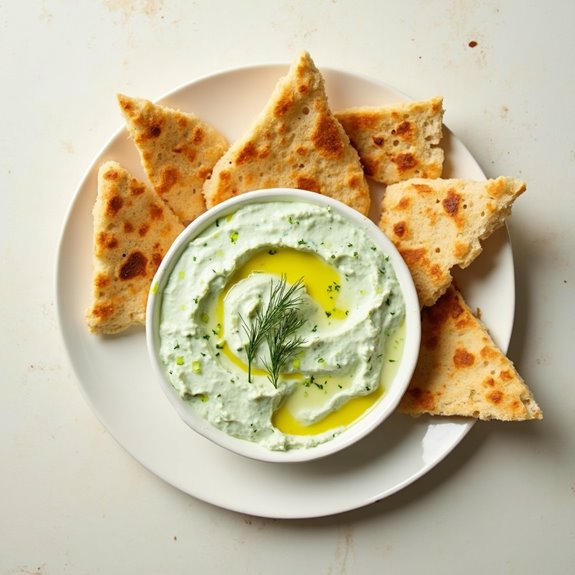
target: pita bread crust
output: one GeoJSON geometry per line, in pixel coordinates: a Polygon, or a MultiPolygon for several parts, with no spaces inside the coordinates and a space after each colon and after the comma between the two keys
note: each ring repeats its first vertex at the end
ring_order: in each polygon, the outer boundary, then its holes
{"type": "Polygon", "coordinates": [[[514,201],[526,188],[525,183],[516,179],[501,177],[494,180],[474,181],[455,179],[413,179],[388,186],[383,199],[380,227],[396,246],[406,262],[412,274],[421,306],[432,306],[452,282],[451,270],[455,265],[466,268],[482,251],[481,240],[485,239],[496,229],[503,225],[514,201]]]}
{"type": "Polygon", "coordinates": [[[139,151],[141,162],[154,189],[168,204],[184,224],[191,222],[206,209],[201,187],[210,175],[214,165],[228,148],[227,140],[214,128],[194,115],[154,104],[147,100],[139,98],[130,98],[120,93],[118,100],[127,124],[129,133],[139,151]]]}
{"type": "Polygon", "coordinates": [[[134,324],[144,324],[148,292],[154,275],[165,253],[177,235],[183,230],[183,226],[167,205],[152,190],[132,176],[116,162],[105,162],[98,172],[98,194],[93,210],[94,226],[93,247],[93,286],[92,303],[86,314],[87,326],[93,333],[111,334],[119,332],[134,324]]]}
{"type": "Polygon", "coordinates": [[[336,117],[345,129],[353,146],[358,152],[366,174],[376,181],[387,185],[415,177],[438,178],[442,173],[445,152],[439,147],[443,134],[443,100],[440,96],[424,101],[398,104],[382,107],[357,107],[346,109],[336,113],[336,117]]]}
{"type": "Polygon", "coordinates": [[[252,190],[274,187],[300,188],[333,197],[347,204],[364,214],[368,213],[370,205],[370,191],[357,153],[350,143],[347,135],[328,107],[323,78],[308,53],[303,53],[292,65],[287,75],[279,81],[268,103],[254,124],[243,137],[233,144],[226,154],[216,164],[211,178],[206,181],[203,190],[207,205],[211,207],[233,196],[252,190]]]}
{"type": "Polygon", "coordinates": [[[464,416],[487,420],[519,421],[542,418],[542,414],[531,392],[510,361],[494,343],[481,321],[474,316],[458,290],[451,286],[435,305],[422,311],[422,342],[418,363],[410,385],[399,406],[399,411],[414,416],[424,414],[448,416],[464,416]]]}

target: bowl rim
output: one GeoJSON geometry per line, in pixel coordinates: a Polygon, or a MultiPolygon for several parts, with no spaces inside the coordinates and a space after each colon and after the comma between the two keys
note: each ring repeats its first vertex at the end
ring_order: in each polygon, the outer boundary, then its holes
{"type": "Polygon", "coordinates": [[[356,443],[383,423],[396,409],[409,384],[417,362],[421,336],[420,307],[412,276],[405,262],[396,247],[371,219],[336,199],[320,194],[300,189],[277,187],[250,191],[226,200],[207,210],[187,226],[176,238],[164,256],[153,278],[148,296],[146,312],[146,339],[148,354],[157,380],[172,406],[181,418],[190,428],[215,444],[244,457],[265,462],[302,462],[316,460],[338,452],[356,443]],[[348,221],[364,230],[382,251],[388,255],[403,294],[405,305],[405,338],[401,361],[386,393],[364,414],[334,438],[312,447],[282,451],[271,450],[259,444],[231,436],[190,411],[170,382],[159,358],[159,325],[163,290],[176,264],[191,240],[202,232],[217,219],[223,217],[247,204],[277,202],[305,202],[322,206],[328,206],[348,221]]]}

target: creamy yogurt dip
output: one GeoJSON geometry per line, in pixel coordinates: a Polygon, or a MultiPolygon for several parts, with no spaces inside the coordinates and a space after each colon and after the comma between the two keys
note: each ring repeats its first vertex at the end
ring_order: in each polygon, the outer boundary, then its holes
{"type": "Polygon", "coordinates": [[[197,414],[225,433],[276,450],[311,447],[329,440],[363,415],[385,392],[386,383],[393,375],[403,352],[405,306],[400,287],[388,258],[363,229],[340,216],[331,207],[305,202],[276,201],[247,204],[213,223],[191,240],[176,263],[163,290],[159,330],[160,344],[159,357],[171,384],[197,414]],[[283,279],[288,285],[302,280],[300,314],[305,321],[296,334],[303,340],[284,366],[276,386],[266,370],[270,351],[262,344],[252,364],[251,382],[248,378],[246,347],[250,322],[266,306],[274,286],[283,279]]]}

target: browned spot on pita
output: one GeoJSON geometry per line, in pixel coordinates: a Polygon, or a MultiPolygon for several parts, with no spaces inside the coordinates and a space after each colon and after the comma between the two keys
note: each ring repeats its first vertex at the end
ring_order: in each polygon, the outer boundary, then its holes
{"type": "Polygon", "coordinates": [[[113,303],[109,303],[105,304],[96,304],[93,308],[91,313],[98,318],[104,320],[110,317],[114,314],[115,309],[113,303]]]}
{"type": "Polygon", "coordinates": [[[201,127],[197,127],[194,131],[193,138],[193,142],[198,145],[202,143],[205,137],[205,133],[203,129],[201,127]]]}
{"type": "Polygon", "coordinates": [[[315,179],[303,176],[297,177],[297,187],[305,190],[314,192],[319,193],[321,192],[320,185],[315,179]]]}
{"type": "Polygon", "coordinates": [[[158,220],[162,218],[163,216],[163,208],[155,203],[151,203],[149,207],[150,215],[150,217],[154,220],[158,220]]]}
{"type": "Polygon", "coordinates": [[[129,233],[133,232],[134,228],[133,224],[130,222],[129,221],[125,221],[123,225],[123,228],[125,233],[129,233]]]}
{"type": "Polygon", "coordinates": [[[425,184],[413,184],[413,188],[419,193],[424,194],[428,194],[432,192],[433,190],[431,187],[425,184]]]}
{"type": "Polygon", "coordinates": [[[411,204],[411,199],[408,197],[402,197],[396,206],[398,209],[405,210],[409,208],[411,204]]]}
{"type": "Polygon", "coordinates": [[[407,226],[406,222],[402,221],[396,223],[393,228],[395,235],[401,238],[405,236],[407,230],[407,226]]]}
{"type": "Polygon", "coordinates": [[[424,390],[418,387],[414,387],[407,390],[409,391],[407,392],[413,401],[424,410],[433,410],[435,406],[435,402],[432,392],[431,394],[428,390],[424,390]]]}
{"type": "Polygon", "coordinates": [[[110,279],[105,275],[100,273],[96,276],[94,284],[99,288],[103,288],[109,285],[110,283],[110,279]]]}
{"type": "Polygon", "coordinates": [[[146,276],[147,259],[141,251],[135,251],[129,255],[125,263],[121,266],[119,276],[121,280],[129,280],[139,276],[146,276]]]}
{"type": "Polygon", "coordinates": [[[487,399],[493,403],[495,404],[499,404],[502,400],[504,396],[503,392],[499,390],[494,390],[494,391],[487,395],[487,399]]]}
{"type": "Polygon", "coordinates": [[[385,140],[383,137],[379,136],[373,136],[372,139],[373,143],[377,146],[380,147],[384,145],[385,141],[385,140]]]}
{"type": "Polygon", "coordinates": [[[162,127],[160,122],[153,124],[149,126],[146,136],[148,138],[156,138],[160,136],[162,132],[162,127]]]}
{"type": "Polygon", "coordinates": [[[145,186],[140,184],[134,184],[130,189],[130,195],[134,196],[138,196],[144,193],[145,191],[145,186]]]}
{"type": "Polygon", "coordinates": [[[435,305],[427,308],[425,310],[426,315],[430,322],[437,328],[444,323],[450,318],[456,320],[464,313],[464,309],[456,298],[452,294],[448,292],[439,299],[435,305]]]}
{"type": "Polygon", "coordinates": [[[344,153],[344,144],[338,126],[333,118],[323,113],[316,124],[315,129],[312,135],[312,140],[319,152],[326,156],[341,157],[344,153]]]}
{"type": "Polygon", "coordinates": [[[113,249],[118,247],[118,241],[117,237],[113,236],[111,236],[108,241],[107,240],[106,247],[109,249],[113,249]]]}
{"type": "Polygon", "coordinates": [[[107,203],[106,210],[106,214],[111,217],[115,216],[123,206],[123,199],[119,196],[112,196],[107,203]]]}
{"type": "Polygon", "coordinates": [[[456,242],[453,252],[456,258],[464,258],[465,256],[469,251],[470,247],[468,243],[456,242]]]}
{"type": "Polygon", "coordinates": [[[147,233],[149,229],[149,225],[148,224],[144,224],[138,229],[138,233],[140,237],[144,237],[147,233]]]}
{"type": "Polygon", "coordinates": [[[497,358],[498,354],[496,350],[489,346],[485,346],[480,350],[480,355],[485,359],[492,359],[497,358]]]}
{"type": "Polygon", "coordinates": [[[257,158],[258,154],[257,150],[253,142],[247,142],[243,148],[239,152],[236,159],[236,164],[239,165],[252,161],[257,158]]]}
{"type": "Polygon", "coordinates": [[[109,169],[103,174],[103,178],[110,181],[114,180],[118,178],[118,173],[113,169],[109,169]]]}
{"type": "Polygon", "coordinates": [[[352,188],[353,189],[359,189],[362,187],[363,183],[363,175],[361,178],[358,174],[353,174],[348,177],[347,182],[348,187],[352,188]]]}
{"type": "Polygon", "coordinates": [[[158,268],[162,260],[162,256],[160,253],[156,252],[155,251],[152,255],[152,260],[154,268],[154,272],[158,268]]]}
{"type": "Polygon", "coordinates": [[[441,267],[437,264],[432,264],[434,265],[428,266],[429,275],[430,274],[433,278],[437,279],[441,278],[443,276],[443,272],[441,267]]]}
{"type": "Polygon", "coordinates": [[[453,360],[454,365],[458,368],[470,367],[474,364],[475,358],[473,354],[463,348],[457,348],[454,353],[453,360]]]}
{"type": "Polygon", "coordinates": [[[407,121],[403,121],[403,122],[399,124],[393,133],[402,137],[405,139],[411,135],[412,131],[412,125],[407,121]]]}
{"type": "Polygon", "coordinates": [[[296,153],[301,156],[303,156],[307,155],[308,151],[306,147],[302,146],[298,146],[297,150],[296,148],[296,153]]]}
{"type": "Polygon", "coordinates": [[[510,381],[513,379],[513,375],[510,371],[506,370],[503,370],[500,372],[500,376],[503,381],[510,381]]]}
{"type": "Polygon", "coordinates": [[[178,182],[180,175],[178,170],[174,167],[167,167],[161,171],[161,178],[156,188],[157,192],[161,195],[168,193],[171,188],[178,182]]]}
{"type": "Polygon", "coordinates": [[[461,198],[460,194],[459,194],[452,189],[450,189],[447,194],[447,196],[443,199],[442,204],[445,211],[448,215],[455,218],[458,215],[461,198]]]}
{"type": "Polygon", "coordinates": [[[417,263],[421,261],[425,256],[427,250],[424,248],[417,248],[411,249],[400,250],[403,258],[409,266],[417,263]]]}
{"type": "Polygon", "coordinates": [[[417,159],[410,153],[402,153],[395,156],[392,160],[396,165],[399,172],[405,172],[414,168],[418,165],[417,159]]]}
{"type": "Polygon", "coordinates": [[[291,94],[286,93],[275,104],[273,112],[276,117],[280,117],[286,114],[292,107],[294,103],[293,98],[291,94]]]}

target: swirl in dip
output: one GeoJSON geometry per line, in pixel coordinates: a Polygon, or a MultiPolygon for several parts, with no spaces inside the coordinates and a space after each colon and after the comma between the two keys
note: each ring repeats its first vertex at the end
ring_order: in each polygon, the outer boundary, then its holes
{"type": "Polygon", "coordinates": [[[400,287],[388,258],[362,228],[346,220],[330,207],[306,202],[273,201],[247,204],[210,225],[191,240],[176,263],[163,291],[159,330],[161,362],[172,385],[196,413],[227,434],[259,444],[273,451],[311,447],[329,440],[367,412],[385,392],[386,382],[391,380],[403,352],[405,307],[400,287]],[[283,278],[290,285],[302,279],[300,315],[306,320],[296,333],[304,340],[287,362],[275,387],[265,369],[269,353],[265,343],[258,349],[249,382],[246,352],[248,336],[244,324],[267,305],[272,287],[283,278]]]}

